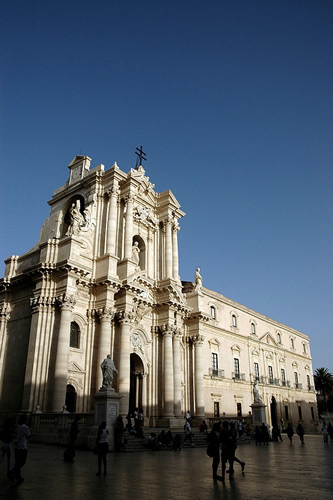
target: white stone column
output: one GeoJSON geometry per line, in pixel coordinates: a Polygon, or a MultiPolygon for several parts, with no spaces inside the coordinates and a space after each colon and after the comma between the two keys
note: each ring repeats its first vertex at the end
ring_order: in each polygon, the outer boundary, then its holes
{"type": "Polygon", "coordinates": [[[147,382],[148,382],[146,373],[143,373],[142,378],[142,407],[144,416],[147,416],[148,401],[147,400],[147,382]]]}
{"type": "Polygon", "coordinates": [[[163,375],[164,409],[163,416],[174,416],[174,388],[173,365],[173,351],[172,342],[173,330],[171,325],[166,324],[161,327],[161,332],[162,330],[164,344],[163,369],[163,375]]]}
{"type": "Polygon", "coordinates": [[[173,337],[173,356],[174,378],[174,412],[175,416],[181,416],[181,380],[182,382],[181,373],[181,339],[182,335],[180,329],[176,328],[173,337]]]}
{"type": "Polygon", "coordinates": [[[205,417],[204,397],[203,376],[203,349],[202,349],[204,338],[203,336],[198,334],[192,337],[192,339],[195,349],[195,398],[196,408],[195,415],[198,417],[205,417]]]}
{"type": "Polygon", "coordinates": [[[98,351],[98,363],[96,373],[97,374],[96,387],[97,391],[102,385],[102,373],[100,367],[101,364],[108,354],[111,354],[111,323],[113,319],[114,315],[112,308],[108,307],[104,307],[97,310],[97,314],[100,320],[100,333],[98,351]]]}
{"type": "Polygon", "coordinates": [[[119,190],[116,184],[109,190],[109,208],[108,213],[107,234],[107,238],[106,253],[113,255],[115,254],[116,236],[117,212],[117,202],[119,190]]]}
{"type": "Polygon", "coordinates": [[[28,351],[26,362],[23,397],[22,404],[22,410],[29,411],[34,410],[34,394],[36,387],[36,380],[37,362],[39,353],[39,349],[41,340],[40,335],[44,302],[43,296],[36,296],[30,299],[31,311],[31,316],[28,351]]]}
{"type": "MultiPolygon", "coordinates": [[[[7,327],[7,323],[10,317],[10,308],[9,304],[5,302],[0,308],[0,375],[2,372],[2,368],[4,357],[3,355],[5,351],[5,343],[7,327]]],[[[2,385],[0,381],[0,390],[2,385]]]]}
{"type": "Polygon", "coordinates": [[[172,231],[172,250],[173,266],[173,270],[172,275],[173,273],[173,279],[177,281],[179,280],[179,270],[178,249],[178,239],[177,235],[179,228],[178,224],[176,220],[175,219],[173,224],[172,231]]]}
{"type": "Polygon", "coordinates": [[[130,376],[130,335],[131,325],[134,318],[133,313],[123,311],[116,314],[119,321],[121,330],[120,335],[120,353],[119,357],[118,380],[118,391],[121,397],[120,404],[120,414],[123,416],[127,416],[129,409],[130,376]]]}
{"type": "Polygon", "coordinates": [[[166,231],[165,234],[165,277],[167,278],[171,278],[172,276],[172,224],[170,219],[168,218],[165,222],[166,231]]]}
{"type": "Polygon", "coordinates": [[[57,348],[55,364],[52,411],[61,411],[63,406],[65,403],[68,372],[69,349],[70,335],[70,328],[72,316],[72,311],[76,302],[74,296],[64,294],[58,298],[58,303],[61,309],[57,348]]]}
{"type": "Polygon", "coordinates": [[[151,278],[153,277],[152,268],[152,240],[153,240],[152,236],[151,229],[148,228],[147,243],[147,250],[146,248],[147,256],[146,254],[147,260],[147,275],[150,279],[151,278]]]}
{"type": "Polygon", "coordinates": [[[126,217],[125,232],[125,241],[124,258],[129,260],[132,256],[132,249],[133,227],[133,204],[134,200],[133,196],[128,196],[127,201],[126,217]]]}

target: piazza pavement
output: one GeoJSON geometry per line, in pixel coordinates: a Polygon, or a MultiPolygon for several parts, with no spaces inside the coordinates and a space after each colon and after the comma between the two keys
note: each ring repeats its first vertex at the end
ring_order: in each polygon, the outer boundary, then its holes
{"type": "Polygon", "coordinates": [[[284,441],[280,443],[272,443],[267,447],[256,447],[254,442],[238,445],[236,456],[246,462],[244,474],[236,462],[234,480],[226,479],[225,483],[212,480],[211,458],[207,457],[205,448],[193,447],[183,447],[179,453],[171,450],[118,453],[110,452],[107,457],[108,471],[106,476],[96,476],[97,466],[97,457],[87,450],[77,450],[74,463],[63,462],[63,447],[30,443],[27,462],[21,472],[25,480],[20,486],[14,486],[6,477],[6,468],[4,462],[0,467],[0,499],[38,500],[86,500],[90,499],[135,500],[170,500],[187,499],[192,500],[241,499],[333,499],[333,444],[324,445],[322,435],[305,435],[305,446],[300,445],[299,437],[295,436],[291,447],[285,434],[284,441]]]}

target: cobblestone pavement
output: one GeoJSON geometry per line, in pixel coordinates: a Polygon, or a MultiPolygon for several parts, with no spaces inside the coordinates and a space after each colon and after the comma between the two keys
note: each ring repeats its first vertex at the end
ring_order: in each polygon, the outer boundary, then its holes
{"type": "Polygon", "coordinates": [[[63,449],[57,446],[30,444],[27,462],[22,471],[25,481],[19,486],[13,486],[5,476],[5,464],[0,466],[0,498],[7,499],[38,500],[82,500],[98,498],[114,500],[187,499],[191,500],[232,499],[333,499],[333,443],[325,446],[321,436],[305,436],[305,445],[301,445],[297,435],[291,447],[286,437],[282,443],[272,443],[267,447],[256,447],[254,443],[239,445],[236,456],[247,463],[243,475],[239,465],[235,463],[235,475],[231,482],[228,477],[224,483],[212,480],[211,458],[207,458],[205,448],[182,448],[181,452],[166,451],[130,453],[109,453],[107,457],[108,465],[108,472],[106,476],[96,477],[97,459],[90,451],[77,450],[75,461],[67,464],[62,459],[63,449]]]}

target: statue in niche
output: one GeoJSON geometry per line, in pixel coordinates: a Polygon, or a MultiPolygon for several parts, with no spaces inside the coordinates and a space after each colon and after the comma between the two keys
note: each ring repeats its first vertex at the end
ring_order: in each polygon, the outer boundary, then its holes
{"type": "Polygon", "coordinates": [[[260,398],[258,387],[258,385],[257,381],[253,384],[253,388],[254,402],[257,403],[262,403],[261,399],[260,398]]]}
{"type": "Polygon", "coordinates": [[[78,235],[80,231],[81,227],[85,225],[85,220],[80,210],[80,201],[79,199],[74,203],[72,203],[72,205],[69,211],[70,219],[71,220],[70,225],[66,234],[67,235],[78,235]]]}
{"type": "Polygon", "coordinates": [[[118,373],[118,371],[115,366],[110,354],[108,354],[101,364],[102,376],[103,376],[102,387],[104,389],[110,389],[112,385],[113,377],[114,372],[118,373]]]}
{"type": "Polygon", "coordinates": [[[140,252],[139,243],[136,241],[134,241],[134,243],[132,247],[132,259],[134,263],[138,266],[139,266],[139,262],[140,258],[139,256],[140,252]]]}
{"type": "Polygon", "coordinates": [[[201,289],[202,285],[202,277],[200,273],[200,269],[199,266],[196,270],[195,275],[195,283],[194,290],[196,291],[201,289]]]}

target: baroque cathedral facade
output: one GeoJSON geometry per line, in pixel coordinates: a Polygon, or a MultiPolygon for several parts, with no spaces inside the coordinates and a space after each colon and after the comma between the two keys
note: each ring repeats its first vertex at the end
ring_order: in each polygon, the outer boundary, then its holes
{"type": "Polygon", "coordinates": [[[301,420],[307,430],[316,429],[317,411],[308,336],[204,287],[198,268],[194,282],[182,282],[179,276],[178,251],[179,220],[185,215],[171,191],[157,193],[141,165],[125,174],[116,164],[106,171],[103,164],[91,169],[91,158],[77,155],[69,165],[69,177],[65,185],[57,189],[49,203],[51,216],[43,223],[38,244],[22,256],[12,256],[6,260],[5,276],[0,280],[0,410],[2,417],[18,412],[62,412],[65,404],[70,412],[84,413],[93,410],[94,395],[101,387],[102,377],[100,366],[106,355],[110,353],[118,371],[113,379],[113,387],[120,396],[120,414],[125,416],[136,407],[142,407],[148,426],[178,426],[186,410],[197,418],[248,417],[253,401],[253,387],[255,383],[266,409],[267,424],[301,420]]]}

